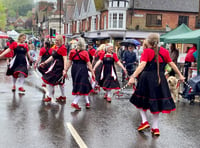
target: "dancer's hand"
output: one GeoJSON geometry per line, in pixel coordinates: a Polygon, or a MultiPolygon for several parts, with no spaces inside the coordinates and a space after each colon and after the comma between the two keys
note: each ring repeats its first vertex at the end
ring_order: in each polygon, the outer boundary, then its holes
{"type": "Polygon", "coordinates": [[[47,65],[46,64],[45,62],[42,62],[39,66],[43,68],[47,65]]]}
{"type": "Polygon", "coordinates": [[[124,72],[127,76],[128,73],[126,69],[124,69],[124,72]]]}
{"type": "Polygon", "coordinates": [[[129,81],[128,82],[129,87],[130,86],[134,84],[135,84],[135,78],[134,77],[130,77],[129,81]]]}
{"type": "Polygon", "coordinates": [[[67,75],[67,74],[66,70],[63,70],[63,76],[66,77],[67,75]]]}
{"type": "Polygon", "coordinates": [[[34,69],[36,69],[38,64],[37,61],[34,65],[34,69]]]}

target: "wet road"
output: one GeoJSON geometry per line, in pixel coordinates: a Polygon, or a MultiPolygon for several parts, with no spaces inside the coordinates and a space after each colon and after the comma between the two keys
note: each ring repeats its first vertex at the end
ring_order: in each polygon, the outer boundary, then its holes
{"type": "MultiPolygon", "coordinates": [[[[103,91],[98,95],[90,96],[91,104],[91,109],[87,110],[84,108],[85,104],[85,100],[80,100],[80,106],[82,107],[82,111],[76,113],[70,106],[73,100],[73,96],[71,94],[71,79],[66,81],[66,88],[67,100],[65,105],[44,104],[42,101],[44,95],[40,86],[42,81],[31,71],[29,76],[26,80],[25,87],[26,91],[26,95],[20,95],[17,90],[15,93],[11,92],[12,84],[12,78],[5,76],[6,66],[4,61],[0,61],[0,132],[0,148],[78,148],[79,145],[75,139],[69,125],[73,126],[77,133],[83,141],[84,144],[79,144],[91,148],[189,148],[200,148],[200,105],[196,101],[194,105],[189,105],[189,102],[183,99],[177,105],[177,110],[168,115],[166,114],[160,114],[160,128],[161,136],[157,138],[151,136],[150,131],[146,131],[143,133],[138,133],[136,129],[140,123],[141,119],[138,111],[128,100],[132,91],[125,89],[125,93],[122,97],[118,98],[113,97],[111,104],[106,102],[103,98],[103,91]]],[[[59,88],[56,88],[56,92],[55,96],[59,97],[59,88]]],[[[148,112],[149,120],[151,124],[151,114],[148,112]]]]}

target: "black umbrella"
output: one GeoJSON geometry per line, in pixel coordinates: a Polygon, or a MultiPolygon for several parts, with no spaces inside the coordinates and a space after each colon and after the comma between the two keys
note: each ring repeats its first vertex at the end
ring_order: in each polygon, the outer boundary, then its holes
{"type": "Polygon", "coordinates": [[[120,44],[122,46],[126,46],[133,45],[137,46],[142,44],[137,40],[133,39],[125,39],[127,40],[123,40],[120,44]]]}

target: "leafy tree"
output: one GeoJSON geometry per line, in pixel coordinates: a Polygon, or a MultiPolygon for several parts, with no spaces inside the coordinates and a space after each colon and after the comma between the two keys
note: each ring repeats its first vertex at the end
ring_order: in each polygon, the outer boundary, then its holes
{"type": "Polygon", "coordinates": [[[6,10],[2,2],[0,0],[0,30],[5,30],[6,22],[6,15],[5,10],[6,10]]]}
{"type": "Polygon", "coordinates": [[[15,15],[15,17],[17,13],[20,16],[26,16],[28,11],[32,10],[33,4],[33,0],[0,0],[1,1],[2,1],[8,10],[8,14],[9,16],[13,16],[13,11],[16,12],[15,15]]]}

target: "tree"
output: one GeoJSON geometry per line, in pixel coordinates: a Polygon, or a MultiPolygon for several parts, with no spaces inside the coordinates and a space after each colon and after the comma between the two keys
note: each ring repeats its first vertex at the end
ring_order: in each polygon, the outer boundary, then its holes
{"type": "Polygon", "coordinates": [[[13,16],[13,11],[15,12],[15,16],[17,15],[22,16],[26,16],[28,11],[30,11],[32,9],[33,5],[33,0],[0,0],[1,1],[2,1],[4,5],[5,5],[8,10],[8,16],[13,16]]]}
{"type": "Polygon", "coordinates": [[[0,30],[5,30],[6,22],[6,13],[5,12],[6,10],[1,0],[0,3],[0,30]]]}

